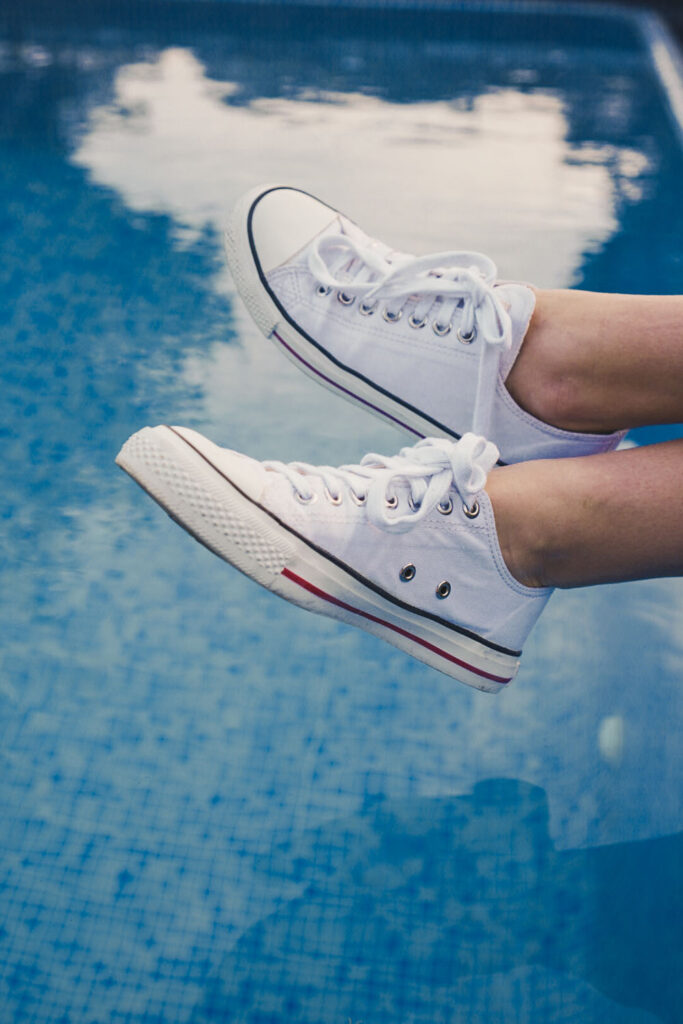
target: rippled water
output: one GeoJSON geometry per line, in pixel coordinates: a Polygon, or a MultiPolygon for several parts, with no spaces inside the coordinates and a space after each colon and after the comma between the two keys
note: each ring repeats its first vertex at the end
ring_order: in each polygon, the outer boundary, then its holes
{"type": "MultiPolygon", "coordinates": [[[[254,182],[282,181],[313,190],[400,249],[480,248],[494,256],[502,276],[620,291],[680,291],[683,159],[647,55],[630,22],[609,18],[289,12],[171,5],[145,13],[131,4],[113,21],[91,9],[77,21],[15,11],[0,35],[2,443],[3,449],[2,671],[0,678],[0,1021],[271,1022],[638,1024],[681,1021],[681,587],[675,579],[556,594],[528,643],[517,683],[497,698],[465,689],[368,636],[278,602],[191,541],[116,470],[112,458],[127,435],[146,423],[179,422],[262,457],[348,463],[367,450],[395,451],[402,436],[314,387],[265,343],[240,306],[222,260],[219,229],[234,199],[254,182]]],[[[637,443],[668,435],[660,430],[635,432],[637,443]]],[[[643,509],[643,530],[656,526],[656,509],[643,509]]]]}

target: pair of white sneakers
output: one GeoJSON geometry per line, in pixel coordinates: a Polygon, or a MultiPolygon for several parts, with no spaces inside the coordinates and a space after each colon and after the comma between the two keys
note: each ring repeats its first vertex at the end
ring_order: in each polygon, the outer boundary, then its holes
{"type": "Polygon", "coordinates": [[[496,265],[480,253],[450,251],[420,258],[389,249],[325,203],[295,188],[261,187],[244,196],[233,211],[225,237],[229,265],[242,298],[261,331],[311,378],[421,439],[392,457],[369,453],[360,464],[337,467],[259,461],[218,446],[191,429],[165,426],[142,429],[126,442],[116,460],[181,526],[221,557],[270,590],[300,606],[365,629],[458,680],[493,693],[515,677],[523,644],[552,591],[525,587],[512,577],[501,554],[491,505],[484,488],[489,471],[498,462],[585,455],[615,448],[621,435],[572,434],[540,422],[516,405],[504,384],[521,346],[536,302],[532,288],[520,283],[496,283],[496,265]]]}

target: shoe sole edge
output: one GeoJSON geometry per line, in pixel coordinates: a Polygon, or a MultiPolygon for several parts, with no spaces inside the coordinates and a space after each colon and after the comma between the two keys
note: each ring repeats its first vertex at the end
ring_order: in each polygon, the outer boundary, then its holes
{"type": "Polygon", "coordinates": [[[319,348],[286,317],[264,280],[254,255],[249,234],[249,220],[255,204],[271,190],[285,186],[259,186],[245,194],[234,207],[224,232],[224,245],[228,264],[238,291],[250,315],[265,337],[272,341],[285,357],[318,384],[413,437],[439,436],[458,441],[461,435],[425,417],[339,363],[319,348]]]}
{"type": "MultiPolygon", "coordinates": [[[[379,385],[346,367],[319,346],[289,318],[268,286],[255,255],[249,231],[250,218],[256,203],[270,191],[290,186],[262,185],[246,193],[234,207],[224,233],[224,244],[227,261],[238,291],[254,321],[264,335],[301,371],[317,383],[369,413],[414,437],[442,437],[457,441],[462,435],[387,392],[379,385]]],[[[572,451],[555,450],[542,452],[533,457],[544,458],[586,455],[614,449],[626,432],[618,432],[608,437],[598,434],[571,434],[538,421],[533,426],[552,437],[553,445],[560,446],[572,443],[572,451]]],[[[529,458],[528,454],[505,453],[498,461],[499,466],[529,458]]],[[[512,398],[503,388],[502,399],[514,405],[512,398]]],[[[516,415],[524,411],[515,408],[516,415]]],[[[332,213],[340,213],[330,206],[332,213]]]]}
{"type": "Polygon", "coordinates": [[[270,591],[303,608],[361,628],[460,682],[487,692],[500,692],[515,678],[520,662],[515,656],[494,651],[469,636],[461,635],[397,608],[274,521],[267,512],[249,500],[182,437],[167,426],[142,429],[125,443],[115,462],[143,488],[177,524],[215,554],[270,591]]]}

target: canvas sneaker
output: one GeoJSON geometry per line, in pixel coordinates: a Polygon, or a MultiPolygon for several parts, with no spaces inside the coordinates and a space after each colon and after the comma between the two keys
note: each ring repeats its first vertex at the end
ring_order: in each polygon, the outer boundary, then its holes
{"type": "Polygon", "coordinates": [[[458,442],[429,438],[390,457],[370,453],[358,464],[337,468],[300,463],[262,462],[217,446],[190,428],[159,426],[140,430],[125,443],[116,460],[181,526],[216,554],[265,587],[297,605],[362,628],[458,680],[485,691],[498,692],[516,676],[523,643],[552,591],[527,588],[515,580],[507,569],[499,547],[492,509],[483,485],[498,456],[496,446],[469,433],[458,442]]]}
{"type": "Polygon", "coordinates": [[[536,301],[532,287],[517,283],[497,283],[495,263],[482,253],[451,251],[416,258],[369,237],[342,213],[301,190],[283,186],[261,187],[246,194],[235,207],[225,234],[227,258],[238,290],[257,325],[293,362],[316,381],[418,437],[435,436],[457,439],[468,430],[488,437],[499,447],[502,462],[594,454],[615,448],[623,434],[588,434],[563,431],[534,418],[515,403],[504,383],[521,347],[536,301]]]}

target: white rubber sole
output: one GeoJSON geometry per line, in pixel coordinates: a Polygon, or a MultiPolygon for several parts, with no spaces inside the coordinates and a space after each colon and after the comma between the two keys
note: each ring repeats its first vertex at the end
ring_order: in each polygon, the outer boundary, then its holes
{"type": "Polygon", "coordinates": [[[249,231],[250,214],[257,200],[278,186],[267,187],[261,186],[244,195],[233,210],[224,234],[224,241],[227,260],[238,291],[255,323],[266,337],[270,339],[287,358],[312,379],[331,391],[415,437],[441,436],[453,440],[461,436],[406,406],[344,367],[319,349],[288,320],[273,298],[260,274],[252,249],[249,231]]]}
{"type": "Polygon", "coordinates": [[[520,665],[517,656],[496,650],[468,635],[393,602],[300,538],[240,491],[193,443],[171,427],[160,426],[139,431],[124,444],[116,461],[179,525],[221,558],[274,593],[299,606],[361,628],[461,682],[487,692],[498,692],[514,679],[520,665]]]}

